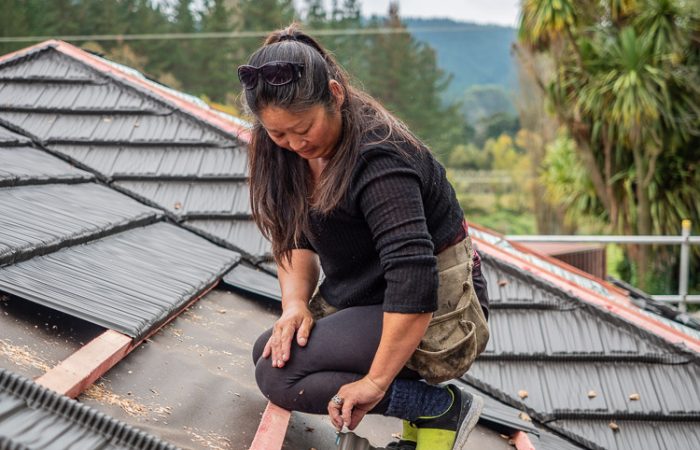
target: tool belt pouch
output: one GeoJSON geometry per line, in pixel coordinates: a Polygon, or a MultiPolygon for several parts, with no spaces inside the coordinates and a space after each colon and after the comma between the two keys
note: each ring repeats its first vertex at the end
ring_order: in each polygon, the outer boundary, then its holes
{"type": "Polygon", "coordinates": [[[489,338],[488,326],[474,289],[472,278],[473,260],[473,251],[470,236],[464,240],[446,249],[437,255],[439,277],[438,300],[438,309],[434,314],[426,332],[418,347],[407,363],[407,367],[417,372],[428,382],[434,384],[462,376],[469,369],[476,358],[485,348],[489,338]]]}
{"type": "Polygon", "coordinates": [[[337,312],[338,309],[326,302],[324,298],[321,296],[319,288],[317,287],[314,292],[309,301],[308,306],[311,313],[315,321],[325,317],[333,313],[337,312]]]}

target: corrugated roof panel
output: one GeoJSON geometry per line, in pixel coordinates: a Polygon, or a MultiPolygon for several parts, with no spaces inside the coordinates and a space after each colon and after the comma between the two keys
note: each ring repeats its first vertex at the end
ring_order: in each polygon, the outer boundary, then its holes
{"type": "Polygon", "coordinates": [[[559,310],[529,310],[525,309],[509,310],[493,309],[490,318],[490,325],[492,337],[487,346],[486,352],[501,355],[513,354],[518,355],[531,355],[544,354],[551,356],[605,355],[612,357],[626,356],[663,358],[668,355],[668,350],[659,347],[645,339],[641,339],[622,326],[601,320],[594,320],[589,313],[579,309],[559,310]]]}
{"type": "Polygon", "coordinates": [[[146,433],[114,419],[96,410],[76,401],[58,394],[37,384],[31,380],[0,368],[0,445],[2,449],[87,450],[99,449],[108,450],[146,449],[151,450],[173,450],[177,448],[146,433]]]}
{"type": "Polygon", "coordinates": [[[614,422],[618,427],[618,431],[613,431],[609,425],[611,421],[605,420],[559,420],[549,423],[553,428],[581,436],[591,443],[603,449],[630,450],[697,450],[700,446],[700,422],[696,421],[685,422],[614,420],[614,422]]]}
{"type": "Polygon", "coordinates": [[[105,175],[116,177],[126,176],[181,177],[247,177],[247,156],[245,148],[167,147],[154,146],[150,147],[65,145],[55,145],[49,146],[53,150],[59,152],[81,162],[105,175]]]}
{"type": "Polygon", "coordinates": [[[95,178],[92,174],[78,169],[63,161],[43,151],[29,147],[0,147],[0,186],[7,186],[24,182],[51,181],[64,181],[89,180],[95,178]]]}
{"type": "Polygon", "coordinates": [[[0,266],[20,259],[24,259],[47,247],[56,248],[67,242],[75,242],[96,235],[103,235],[117,227],[124,227],[131,223],[138,222],[155,221],[160,214],[158,210],[145,206],[126,196],[100,185],[92,183],[56,184],[0,188],[0,266]]]}
{"type": "Polygon", "coordinates": [[[216,182],[142,181],[116,181],[115,185],[157,204],[173,213],[180,215],[217,215],[222,214],[242,216],[249,216],[251,213],[248,196],[248,186],[246,182],[236,182],[220,181],[216,182]]]}
{"type": "Polygon", "coordinates": [[[223,277],[222,281],[229,285],[242,290],[269,298],[274,300],[281,301],[281,291],[279,285],[279,281],[274,277],[266,272],[243,263],[237,266],[223,277]]]}
{"type": "Polygon", "coordinates": [[[134,229],[81,245],[68,248],[0,269],[0,290],[135,337],[141,337],[213,283],[240,259],[238,254],[221,248],[192,233],[170,224],[159,223],[145,227],[134,229]]]}
{"type": "Polygon", "coordinates": [[[696,364],[670,365],[639,363],[557,362],[509,361],[506,365],[503,361],[478,360],[467,375],[492,388],[505,394],[515,402],[520,403],[542,414],[572,414],[588,413],[607,414],[682,415],[688,417],[700,417],[700,387],[689,381],[698,379],[700,372],[696,364]],[[635,402],[628,397],[637,392],[642,400],[635,402]],[[522,389],[528,392],[527,398],[521,400],[518,394],[522,389]],[[594,391],[596,396],[588,396],[589,391],[594,391]]]}
{"type": "Polygon", "coordinates": [[[106,111],[111,112],[135,112],[157,114],[167,114],[172,111],[144,96],[140,96],[133,92],[114,83],[92,84],[67,84],[51,83],[41,84],[13,83],[9,82],[0,86],[0,108],[26,108],[35,110],[58,109],[62,110],[94,112],[106,111]]]}
{"type": "Polygon", "coordinates": [[[223,145],[230,145],[230,141],[222,136],[199,125],[178,114],[166,116],[131,115],[94,115],[10,112],[4,111],[0,113],[0,118],[45,141],[56,142],[60,141],[108,142],[126,142],[138,144],[164,144],[223,145]]]}
{"type": "Polygon", "coordinates": [[[257,258],[262,258],[271,254],[271,243],[266,239],[262,235],[255,224],[252,220],[223,220],[211,219],[209,220],[189,220],[185,222],[186,225],[210,235],[244,252],[257,258]]]}
{"type": "Polygon", "coordinates": [[[101,78],[97,73],[90,70],[81,65],[75,63],[75,61],[61,54],[53,49],[48,49],[36,52],[26,57],[17,60],[13,60],[0,64],[0,80],[9,79],[38,80],[82,81],[89,82],[96,81],[101,78]]]}
{"type": "Polygon", "coordinates": [[[0,126],[0,145],[5,146],[10,146],[19,145],[31,142],[31,141],[28,137],[15,133],[8,129],[0,126]]]}

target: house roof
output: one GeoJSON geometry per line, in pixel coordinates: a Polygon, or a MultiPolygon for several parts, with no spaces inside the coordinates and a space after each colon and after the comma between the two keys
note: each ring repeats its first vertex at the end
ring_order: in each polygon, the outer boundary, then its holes
{"type": "MultiPolygon", "coordinates": [[[[278,300],[280,296],[268,245],[251,221],[246,182],[245,143],[248,134],[241,122],[207,108],[201,102],[146,79],[138,73],[59,41],[49,41],[0,58],[0,159],[0,220],[11,225],[0,229],[0,285],[1,290],[139,338],[145,335],[220,279],[243,292],[278,300]],[[29,202],[39,206],[30,210],[19,207],[29,202]],[[128,308],[112,308],[127,298],[128,308]]],[[[482,254],[492,302],[492,337],[486,351],[462,381],[490,397],[482,421],[495,429],[524,429],[538,448],[632,448],[641,435],[646,448],[663,448],[672,441],[680,448],[699,448],[700,444],[692,433],[676,434],[698,426],[700,407],[698,387],[686,379],[697,379],[700,341],[638,311],[624,291],[477,227],[472,233],[482,254]]],[[[111,371],[125,376],[122,364],[111,371]]]]}

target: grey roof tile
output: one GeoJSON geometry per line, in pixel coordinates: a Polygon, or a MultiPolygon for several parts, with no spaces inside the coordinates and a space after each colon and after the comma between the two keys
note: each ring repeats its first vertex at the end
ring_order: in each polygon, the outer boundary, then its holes
{"type": "Polygon", "coordinates": [[[271,273],[276,275],[278,272],[278,268],[277,264],[271,261],[260,263],[259,262],[258,266],[267,271],[271,273]]]}
{"type": "Polygon", "coordinates": [[[0,84],[0,109],[43,111],[54,110],[77,112],[86,112],[131,113],[165,115],[172,111],[168,108],[158,104],[154,101],[122,86],[102,80],[99,84],[80,83],[82,84],[49,82],[45,83],[15,83],[9,82],[0,84]]]}
{"type": "Polygon", "coordinates": [[[0,266],[28,258],[36,254],[40,254],[110,233],[117,229],[155,221],[160,215],[160,211],[143,205],[115,191],[93,183],[81,183],[68,185],[58,184],[0,188],[0,266]]]}
{"type": "Polygon", "coordinates": [[[0,290],[126,334],[133,337],[140,337],[159,324],[197,295],[217,281],[219,277],[239,260],[239,254],[216,246],[190,232],[169,224],[159,223],[145,227],[134,229],[81,245],[71,247],[0,269],[0,290]]]}
{"type": "Polygon", "coordinates": [[[560,295],[548,289],[536,289],[531,281],[532,277],[528,276],[513,268],[503,265],[497,264],[495,260],[483,257],[484,268],[483,273],[487,281],[489,298],[493,308],[510,305],[520,305],[532,308],[536,307],[547,308],[559,308],[564,305],[560,295]]]}
{"type": "Polygon", "coordinates": [[[189,220],[184,222],[185,226],[202,232],[221,242],[225,245],[230,245],[240,250],[257,259],[267,258],[271,253],[271,245],[269,241],[263,237],[255,224],[252,220],[241,220],[212,219],[208,220],[189,220]]]}
{"type": "Polygon", "coordinates": [[[280,301],[281,299],[281,292],[278,280],[274,277],[266,272],[244,263],[238,265],[223,277],[222,281],[229,285],[247,292],[252,293],[280,301]]]}
{"type": "Polygon", "coordinates": [[[76,401],[60,395],[35,383],[29,379],[0,368],[0,445],[1,449],[90,450],[94,449],[113,450],[142,449],[147,450],[174,450],[175,447],[155,437],[108,416],[76,401]]]}
{"type": "Polygon", "coordinates": [[[249,202],[248,186],[246,182],[212,181],[187,182],[173,181],[117,181],[113,185],[155,204],[179,216],[184,216],[192,218],[203,218],[221,216],[239,217],[244,218],[250,216],[251,212],[249,202]]]}
{"type": "Polygon", "coordinates": [[[587,415],[648,416],[654,418],[660,416],[700,417],[700,386],[687,381],[699,379],[700,369],[696,364],[669,365],[642,363],[558,362],[524,361],[513,361],[506,363],[500,361],[478,360],[467,375],[467,379],[483,386],[488,385],[491,393],[505,395],[542,416],[564,417],[570,414],[587,415]],[[631,401],[628,396],[635,393],[640,395],[641,401],[631,401]],[[528,393],[527,398],[520,400],[518,394],[522,389],[528,393]],[[588,391],[594,391],[596,395],[589,398],[588,391]]]}
{"type": "Polygon", "coordinates": [[[587,421],[567,420],[558,420],[548,424],[553,428],[566,434],[583,437],[589,444],[589,448],[604,449],[633,450],[697,450],[700,446],[700,421],[679,422],[659,421],[654,422],[625,420],[613,420],[618,427],[618,431],[613,431],[610,427],[611,420],[591,420],[587,421]]]}
{"type": "Polygon", "coordinates": [[[56,157],[51,155],[44,151],[29,147],[0,147],[0,186],[7,186],[21,184],[45,182],[70,182],[87,181],[95,178],[92,174],[76,168],[56,157]]]}
{"type": "Polygon", "coordinates": [[[31,142],[31,140],[27,137],[14,132],[4,127],[0,126],[0,146],[14,146],[24,144],[31,142]]]}
{"type": "Polygon", "coordinates": [[[167,116],[131,115],[34,113],[0,111],[0,120],[5,121],[46,142],[78,142],[93,143],[100,142],[111,143],[156,144],[172,145],[177,144],[202,145],[225,145],[229,142],[220,134],[205,128],[191,120],[187,120],[178,113],[167,116]]]}
{"type": "Polygon", "coordinates": [[[58,152],[84,164],[107,176],[118,179],[126,177],[183,178],[245,178],[247,174],[247,150],[241,147],[227,148],[149,146],[145,147],[112,146],[62,145],[50,145],[51,150],[58,152]]]}
{"type": "Polygon", "coordinates": [[[51,48],[36,51],[27,56],[10,60],[0,65],[0,81],[21,80],[53,80],[77,82],[91,82],[99,80],[102,77],[94,71],[80,64],[76,64],[76,61],[58,52],[51,48]]]}
{"type": "Polygon", "coordinates": [[[511,310],[493,309],[490,316],[490,325],[494,338],[489,341],[485,354],[530,356],[537,355],[546,355],[550,357],[607,356],[613,360],[622,357],[645,359],[662,359],[668,355],[668,350],[646,340],[641,339],[629,328],[603,320],[592,320],[590,313],[579,308],[540,310],[517,309],[511,310]]]}

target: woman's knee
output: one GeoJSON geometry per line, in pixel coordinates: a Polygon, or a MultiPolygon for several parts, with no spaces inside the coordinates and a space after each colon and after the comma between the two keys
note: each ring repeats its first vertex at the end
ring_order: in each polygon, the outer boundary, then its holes
{"type": "Polygon", "coordinates": [[[252,355],[253,359],[253,363],[256,364],[262,355],[264,348],[272,333],[272,329],[269,329],[260,336],[255,343],[253,349],[252,355]]]}
{"type": "Polygon", "coordinates": [[[271,362],[265,359],[260,359],[256,365],[256,381],[260,390],[266,398],[276,405],[289,410],[294,410],[296,401],[299,393],[295,393],[293,385],[288,378],[289,369],[279,368],[272,367],[271,362]]]}

